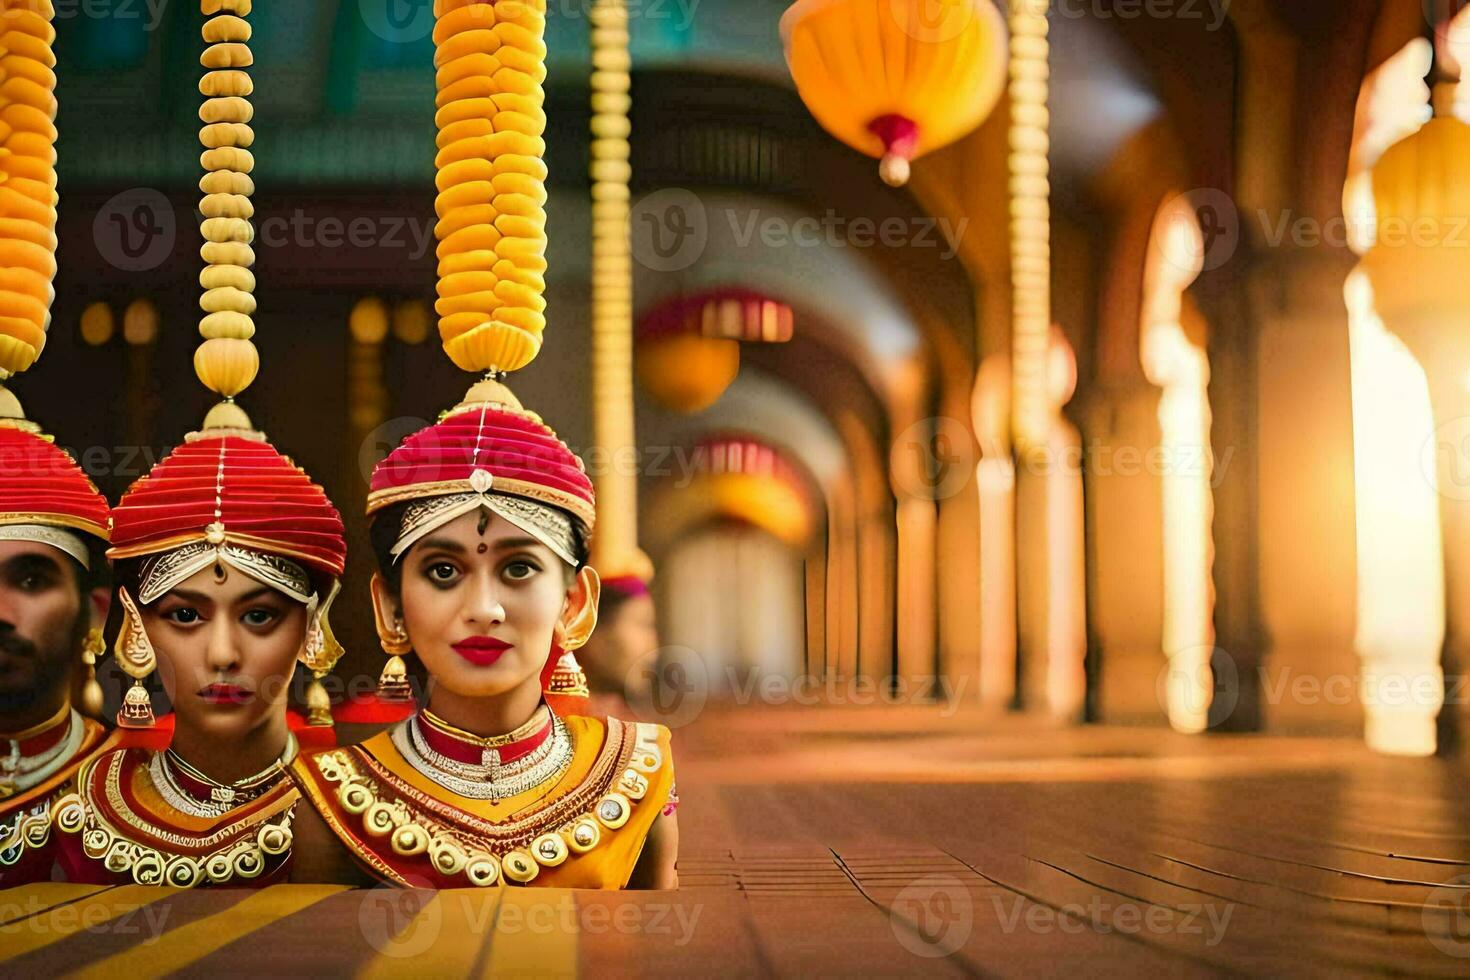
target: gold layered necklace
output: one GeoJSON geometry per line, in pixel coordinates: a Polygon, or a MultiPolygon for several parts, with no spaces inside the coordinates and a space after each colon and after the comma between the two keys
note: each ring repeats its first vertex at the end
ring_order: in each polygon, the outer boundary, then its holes
{"type": "Polygon", "coordinates": [[[543,704],[528,722],[507,735],[488,737],[477,736],[449,725],[426,710],[393,730],[391,737],[394,745],[408,762],[420,773],[451,792],[472,799],[499,801],[551,782],[560,777],[570,766],[573,755],[572,739],[564,723],[543,704]],[[452,758],[434,749],[423,734],[425,726],[481,750],[481,763],[471,763],[452,758]],[[548,725],[552,726],[548,737],[528,753],[510,762],[501,762],[501,749],[529,738],[548,725]]]}
{"type": "Polygon", "coordinates": [[[261,797],[285,777],[287,767],[297,754],[298,748],[294,735],[288,732],[285,749],[280,757],[258,773],[227,783],[216,780],[189,763],[171,748],[154,754],[150,762],[150,773],[160,794],[169,805],[190,816],[210,818],[222,816],[231,810],[261,797]],[[180,785],[175,771],[209,790],[210,800],[200,800],[180,785]]]}

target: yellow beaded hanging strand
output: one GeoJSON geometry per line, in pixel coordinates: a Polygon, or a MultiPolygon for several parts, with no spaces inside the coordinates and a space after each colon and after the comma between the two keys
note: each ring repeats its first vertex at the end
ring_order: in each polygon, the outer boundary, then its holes
{"type": "MultiPolygon", "coordinates": [[[[633,284],[630,217],[631,149],[631,54],[626,0],[596,0],[591,11],[592,69],[591,81],[592,281],[592,359],[595,444],[614,456],[636,445],[633,386],[633,284]]],[[[625,468],[608,467],[597,477],[597,534],[594,540],[592,562],[606,578],[633,576],[646,583],[653,577],[653,565],[637,544],[637,474],[625,468]]]]}
{"type": "MultiPolygon", "coordinates": [[[[50,323],[56,270],[58,185],[55,117],[59,108],[56,97],[54,7],[48,0],[0,0],[0,135],[0,271],[0,423],[41,434],[40,426],[26,420],[20,401],[2,383],[32,367],[43,349],[50,323]]],[[[82,653],[85,679],[79,707],[90,716],[101,717],[103,693],[95,673],[96,656],[102,648],[99,633],[90,633],[82,653]]]]}
{"type": "MultiPolygon", "coordinates": [[[[56,116],[57,112],[53,19],[56,14],[49,0],[2,0],[0,8],[0,126],[0,383],[30,368],[44,348],[54,293],[57,238],[56,116]]],[[[23,422],[24,416],[17,398],[0,385],[0,418],[23,422]]]]}
{"type": "MultiPolygon", "coordinates": [[[[253,382],[259,370],[259,355],[252,341],[256,308],[254,266],[254,182],[252,80],[246,69],[255,63],[250,49],[252,0],[200,0],[206,20],[201,33],[206,46],[200,60],[204,73],[199,84],[203,178],[199,181],[203,234],[199,333],[205,339],[194,355],[195,372],[204,384],[224,398],[206,416],[203,429],[253,432],[250,419],[233,399],[253,382]]],[[[309,726],[332,726],[331,702],[321,681],[342,653],[322,613],[317,643],[308,638],[302,659],[312,676],[306,691],[309,726]]],[[[318,622],[316,599],[308,605],[308,622],[318,622]]]]}
{"type": "Polygon", "coordinates": [[[259,356],[252,341],[255,331],[253,316],[256,310],[252,216],[253,173],[252,81],[245,69],[253,64],[248,17],[252,8],[251,0],[201,0],[201,10],[208,17],[201,31],[207,46],[200,60],[205,72],[198,87],[204,99],[200,108],[203,177],[200,181],[204,268],[200,276],[202,317],[198,328],[204,340],[194,355],[195,372],[204,384],[224,398],[206,417],[205,428],[251,429],[249,418],[232,400],[252,383],[259,369],[259,356]]]}
{"type": "Polygon", "coordinates": [[[442,343],[452,361],[466,371],[504,373],[526,366],[539,352],[545,327],[546,199],[544,82],[546,77],[545,0],[436,0],[434,37],[436,70],[438,297],[436,304],[442,343]]]}

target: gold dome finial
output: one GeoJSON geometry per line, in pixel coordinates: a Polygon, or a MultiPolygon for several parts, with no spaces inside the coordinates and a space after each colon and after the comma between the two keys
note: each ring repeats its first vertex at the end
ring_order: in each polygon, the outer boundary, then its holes
{"type": "Polygon", "coordinates": [[[253,426],[246,412],[237,404],[227,399],[215,405],[206,415],[203,426],[204,430],[224,429],[237,430],[253,430],[253,426]]]}
{"type": "Polygon", "coordinates": [[[2,383],[0,383],[0,419],[6,420],[25,421],[26,417],[24,410],[17,396],[2,383]]]}

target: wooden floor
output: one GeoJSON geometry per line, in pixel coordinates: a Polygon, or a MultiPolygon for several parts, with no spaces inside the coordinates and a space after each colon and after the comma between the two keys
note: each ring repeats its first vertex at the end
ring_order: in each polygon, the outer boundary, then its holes
{"type": "Polygon", "coordinates": [[[683,886],[679,893],[611,894],[515,890],[428,893],[287,886],[258,893],[85,888],[58,884],[0,893],[0,976],[227,976],[243,974],[442,976],[854,974],[1208,976],[1240,973],[1470,975],[1470,777],[1458,762],[1377,759],[1350,740],[1177,736],[1153,729],[1049,729],[1024,722],[990,723],[933,709],[769,709],[706,717],[677,735],[683,886]]]}

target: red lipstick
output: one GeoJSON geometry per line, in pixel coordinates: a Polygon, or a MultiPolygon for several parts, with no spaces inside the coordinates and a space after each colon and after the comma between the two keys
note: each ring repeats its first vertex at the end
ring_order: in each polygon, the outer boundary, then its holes
{"type": "Polygon", "coordinates": [[[219,705],[240,705],[245,703],[253,697],[253,693],[247,689],[235,685],[220,683],[215,683],[206,686],[198,692],[198,696],[207,703],[219,705]]]}
{"type": "Polygon", "coordinates": [[[472,636],[453,644],[452,648],[462,657],[473,665],[483,667],[493,665],[512,645],[496,638],[485,636],[472,636]]]}

